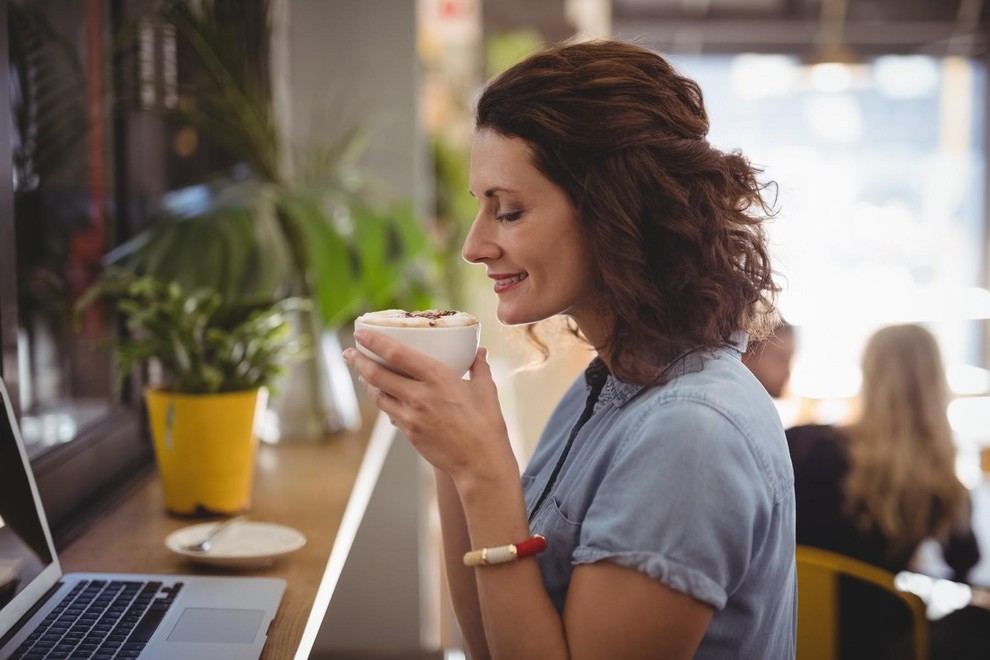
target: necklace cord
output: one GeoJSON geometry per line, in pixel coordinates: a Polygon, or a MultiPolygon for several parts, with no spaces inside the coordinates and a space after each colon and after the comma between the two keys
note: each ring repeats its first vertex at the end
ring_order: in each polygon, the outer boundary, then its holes
{"type": "Polygon", "coordinates": [[[567,458],[577,434],[593,414],[595,407],[609,375],[607,369],[589,369],[588,376],[591,387],[582,413],[572,430],[547,483],[529,515],[529,523],[532,524],[533,520],[552,490],[567,458]]]}

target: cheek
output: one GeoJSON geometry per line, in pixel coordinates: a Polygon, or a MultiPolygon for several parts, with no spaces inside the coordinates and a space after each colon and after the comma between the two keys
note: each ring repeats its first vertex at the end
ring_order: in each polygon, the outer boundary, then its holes
{"type": "Polygon", "coordinates": [[[574,248],[569,256],[570,265],[569,267],[571,279],[576,285],[585,291],[590,291],[594,289],[596,280],[595,273],[595,258],[593,253],[586,241],[581,240],[575,244],[574,248]]]}

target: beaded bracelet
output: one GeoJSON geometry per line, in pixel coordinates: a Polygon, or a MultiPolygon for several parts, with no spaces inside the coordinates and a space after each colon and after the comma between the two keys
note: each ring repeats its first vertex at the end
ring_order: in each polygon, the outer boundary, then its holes
{"type": "Polygon", "coordinates": [[[505,563],[535,555],[545,550],[547,546],[547,540],[541,535],[537,534],[523,542],[490,548],[483,548],[467,552],[463,557],[463,561],[466,566],[482,566],[505,563]]]}

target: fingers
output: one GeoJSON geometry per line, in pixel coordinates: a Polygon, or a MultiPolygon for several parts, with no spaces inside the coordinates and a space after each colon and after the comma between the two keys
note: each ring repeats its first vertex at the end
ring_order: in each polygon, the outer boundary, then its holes
{"type": "Polygon", "coordinates": [[[487,360],[488,350],[484,347],[480,347],[477,352],[475,359],[469,371],[469,377],[472,381],[480,379],[492,380],[491,369],[490,365],[487,360]]]}
{"type": "Polygon", "coordinates": [[[347,348],[343,354],[345,361],[356,373],[358,382],[363,386],[374,405],[387,414],[392,424],[396,425],[402,406],[402,399],[409,391],[409,387],[417,383],[404,375],[395,372],[363,354],[355,348],[347,348]]]}
{"type": "Polygon", "coordinates": [[[356,373],[358,377],[375,387],[390,393],[395,393],[397,388],[401,388],[404,381],[409,381],[404,375],[395,372],[363,354],[355,348],[347,348],[343,354],[344,360],[356,373]]]}
{"type": "Polygon", "coordinates": [[[374,405],[389,416],[390,421],[394,426],[396,423],[395,419],[401,403],[393,396],[372,385],[361,376],[358,376],[358,381],[365,389],[370,399],[374,405]]]}
{"type": "Polygon", "coordinates": [[[493,383],[486,348],[479,349],[469,373],[470,382],[455,378],[452,371],[436,360],[409,348],[379,333],[362,330],[354,334],[358,347],[366,349],[390,364],[387,368],[355,348],[344,350],[344,359],[353,370],[375,406],[389,417],[391,423],[409,434],[419,428],[434,428],[438,410],[448,410],[458,405],[468,409],[476,408],[473,400],[483,400],[488,392],[486,385],[493,383]],[[407,373],[398,373],[393,368],[407,373]]]}
{"type": "Polygon", "coordinates": [[[428,376],[436,371],[437,361],[429,356],[408,347],[380,333],[367,330],[360,330],[353,333],[356,343],[378,356],[392,368],[417,380],[427,380],[428,376]]]}
{"type": "Polygon", "coordinates": [[[349,348],[344,351],[344,361],[356,371],[358,383],[365,388],[369,398],[377,408],[390,415],[390,421],[394,423],[394,413],[400,401],[392,394],[401,390],[402,382],[409,380],[380,365],[353,348],[349,348]]]}

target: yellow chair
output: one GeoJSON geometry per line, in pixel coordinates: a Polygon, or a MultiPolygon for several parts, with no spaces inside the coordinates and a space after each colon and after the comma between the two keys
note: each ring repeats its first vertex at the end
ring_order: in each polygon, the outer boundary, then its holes
{"type": "Polygon", "coordinates": [[[797,660],[833,660],[838,658],[839,598],[839,576],[847,576],[877,586],[893,594],[910,609],[912,620],[915,655],[916,660],[927,660],[929,656],[929,633],[924,604],[916,595],[898,590],[894,585],[894,574],[864,562],[835,553],[807,546],[798,545],[796,552],[798,596],[797,660]]]}

